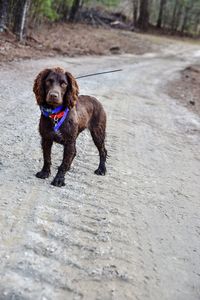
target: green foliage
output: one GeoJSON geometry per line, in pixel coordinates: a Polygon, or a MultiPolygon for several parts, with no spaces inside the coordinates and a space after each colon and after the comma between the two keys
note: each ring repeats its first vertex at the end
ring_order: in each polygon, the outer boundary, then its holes
{"type": "MultiPolygon", "coordinates": [[[[164,10],[163,10],[161,26],[172,31],[190,32],[192,33],[200,31],[200,0],[165,0],[164,3],[164,10]]],[[[62,20],[66,21],[68,19],[71,8],[74,0],[32,0],[32,8],[31,13],[35,21],[40,21],[46,19],[50,21],[62,20]]],[[[100,5],[107,7],[111,9],[118,6],[123,0],[82,0],[81,4],[85,7],[92,7],[100,5]]],[[[149,0],[149,4],[150,24],[156,25],[157,23],[159,12],[161,0],[149,0]]],[[[139,7],[140,0],[129,0],[129,3],[136,1],[139,7]]]]}
{"type": "MultiPolygon", "coordinates": [[[[40,21],[46,18],[47,19],[52,22],[58,20],[66,20],[74,0],[32,0],[32,5],[31,14],[36,21],[40,21]]],[[[116,7],[119,3],[120,0],[95,0],[97,1],[91,0],[83,0],[83,2],[82,2],[85,6],[90,5],[96,5],[101,4],[107,7],[116,7]]]]}
{"type": "Polygon", "coordinates": [[[53,6],[53,3],[56,1],[50,0],[34,0],[32,4],[32,12],[34,16],[37,16],[37,19],[42,19],[43,17],[49,19],[50,21],[54,21],[58,19],[59,16],[58,15],[56,11],[53,6]]]}
{"type": "Polygon", "coordinates": [[[119,0],[100,0],[96,2],[99,2],[106,6],[110,7],[114,7],[118,5],[119,4],[119,0]]]}
{"type": "Polygon", "coordinates": [[[85,0],[84,2],[86,5],[89,4],[94,6],[100,4],[101,4],[107,7],[116,7],[120,2],[120,0],[95,0],[97,1],[91,0],[85,0]]]}

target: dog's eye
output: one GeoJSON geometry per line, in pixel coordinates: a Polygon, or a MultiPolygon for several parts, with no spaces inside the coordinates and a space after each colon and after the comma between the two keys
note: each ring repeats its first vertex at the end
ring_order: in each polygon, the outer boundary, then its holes
{"type": "Polygon", "coordinates": [[[62,80],[60,84],[62,88],[66,88],[67,87],[67,83],[63,81],[62,80]]]}
{"type": "Polygon", "coordinates": [[[50,80],[48,80],[44,83],[46,83],[46,86],[50,86],[52,84],[52,80],[48,79],[50,80]]]}

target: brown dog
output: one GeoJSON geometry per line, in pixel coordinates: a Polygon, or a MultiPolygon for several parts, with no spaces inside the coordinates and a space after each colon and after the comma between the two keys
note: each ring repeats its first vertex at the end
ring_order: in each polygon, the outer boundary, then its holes
{"type": "Polygon", "coordinates": [[[52,185],[59,187],[65,185],[64,179],[66,171],[70,169],[71,164],[76,154],[76,139],[81,131],[87,128],[89,129],[94,142],[99,152],[100,160],[98,168],[94,173],[98,175],[105,175],[106,171],[105,162],[106,162],[107,152],[105,145],[106,114],[100,102],[92,96],[78,96],[79,90],[78,85],[74,77],[69,73],[60,68],[54,68],[52,69],[46,69],[39,73],[35,80],[33,90],[35,94],[37,102],[41,109],[41,116],[39,126],[39,131],[42,138],[41,145],[42,143],[43,156],[44,162],[42,170],[36,174],[37,177],[43,179],[49,177],[50,173],[51,159],[51,150],[53,142],[56,142],[64,146],[64,151],[63,160],[53,181],[52,180],[52,185]]]}

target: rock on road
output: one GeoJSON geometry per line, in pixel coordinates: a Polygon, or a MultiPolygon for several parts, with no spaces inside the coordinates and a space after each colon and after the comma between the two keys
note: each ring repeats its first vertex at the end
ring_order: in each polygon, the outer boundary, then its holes
{"type": "Polygon", "coordinates": [[[1,67],[0,80],[0,124],[1,128],[0,165],[0,300],[6,300],[68,300],[72,299],[101,300],[195,300],[200,299],[200,183],[200,119],[165,94],[164,89],[167,82],[177,76],[179,71],[191,63],[199,60],[200,52],[198,46],[175,43],[160,53],[150,53],[142,56],[126,55],[111,57],[52,58],[9,63],[1,67]],[[38,179],[33,175],[42,167],[42,159],[38,129],[39,110],[35,103],[32,86],[36,74],[45,67],[60,65],[78,76],[86,73],[122,67],[123,72],[78,80],[81,93],[95,95],[103,104],[108,114],[107,145],[110,157],[107,165],[108,173],[104,178],[92,174],[98,164],[98,154],[88,132],[82,133],[77,142],[77,155],[70,171],[66,176],[66,186],[62,188],[52,187],[50,183],[62,158],[62,146],[57,145],[53,146],[53,161],[51,178],[44,181],[38,179]]]}

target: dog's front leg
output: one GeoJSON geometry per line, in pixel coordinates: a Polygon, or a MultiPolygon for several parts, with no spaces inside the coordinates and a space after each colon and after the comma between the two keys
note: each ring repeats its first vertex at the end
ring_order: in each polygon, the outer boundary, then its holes
{"type": "Polygon", "coordinates": [[[43,179],[48,178],[50,174],[51,160],[51,150],[53,142],[52,140],[42,138],[42,142],[41,142],[43,153],[43,158],[44,162],[42,170],[36,174],[36,177],[43,179]]]}
{"type": "Polygon", "coordinates": [[[71,142],[70,142],[64,146],[64,152],[63,159],[62,163],[58,169],[58,171],[54,179],[51,184],[55,186],[56,186],[60,187],[65,185],[65,174],[70,168],[71,164],[73,160],[76,155],[76,148],[75,141],[71,142]]]}

